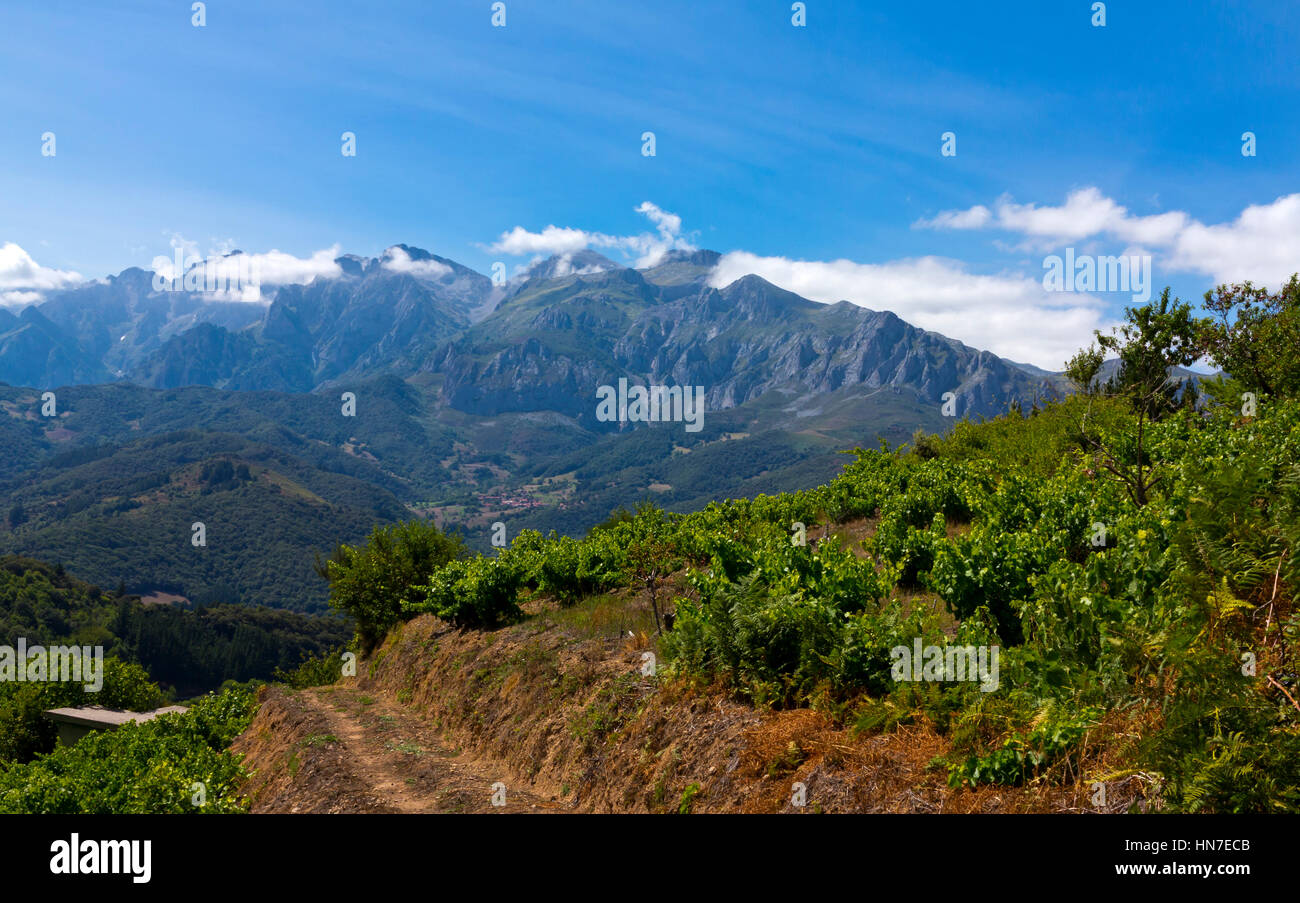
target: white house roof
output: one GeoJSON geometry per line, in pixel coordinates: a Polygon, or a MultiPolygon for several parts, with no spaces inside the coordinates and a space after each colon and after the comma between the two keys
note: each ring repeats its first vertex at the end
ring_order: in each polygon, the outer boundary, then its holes
{"type": "Polygon", "coordinates": [[[44,713],[57,721],[91,727],[115,728],[129,722],[142,722],[151,720],[162,714],[186,712],[188,708],[181,706],[169,706],[146,712],[136,712],[110,709],[98,706],[84,706],[82,707],[65,707],[48,710],[44,713]]]}

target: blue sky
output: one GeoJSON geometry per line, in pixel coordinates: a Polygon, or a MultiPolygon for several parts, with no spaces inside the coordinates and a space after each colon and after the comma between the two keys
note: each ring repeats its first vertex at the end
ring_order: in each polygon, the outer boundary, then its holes
{"type": "Polygon", "coordinates": [[[59,273],[95,278],[169,254],[178,235],[204,253],[230,247],[307,257],[328,247],[372,256],[398,241],[423,247],[486,272],[496,259],[517,267],[545,247],[544,227],[561,227],[567,244],[595,235],[605,253],[635,259],[665,243],[734,252],[719,279],[745,268],[820,300],[846,297],[1009,356],[1049,366],[1132,299],[1128,292],[1035,296],[1049,254],[1150,254],[1155,283],[1194,299],[1221,278],[1275,281],[1300,264],[1300,142],[1300,11],[1288,2],[1110,2],[1104,27],[1093,27],[1091,1],[870,3],[807,0],[807,27],[792,26],[791,2],[585,2],[506,0],[506,27],[492,27],[490,2],[280,4],[210,0],[204,28],[192,27],[189,2],[10,2],[0,12],[0,261],[0,289],[13,305],[59,283],[59,273]],[[343,131],[357,134],[356,157],[339,153],[343,131]],[[671,216],[656,223],[636,210],[646,201],[671,216]],[[956,133],[956,156],[941,156],[941,133],[956,133]],[[1257,135],[1257,156],[1241,155],[1244,131],[1257,135]],[[655,132],[656,156],[642,156],[641,134],[655,132]],[[44,132],[55,133],[56,156],[41,156],[44,132]]]}

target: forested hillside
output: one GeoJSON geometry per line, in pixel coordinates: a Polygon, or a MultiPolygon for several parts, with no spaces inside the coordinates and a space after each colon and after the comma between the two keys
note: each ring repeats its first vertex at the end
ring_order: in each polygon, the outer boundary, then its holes
{"type": "Polygon", "coordinates": [[[311,553],[363,537],[371,526],[418,515],[461,533],[473,548],[487,551],[493,524],[581,535],[615,508],[649,500],[668,510],[687,512],[717,498],[805,488],[835,477],[843,463],[840,449],[944,428],[946,397],[953,415],[985,415],[1061,391],[1061,380],[908,324],[892,312],[811,301],[750,274],[720,288],[711,283],[720,254],[677,250],[641,270],[594,255],[544,259],[502,286],[448,259],[403,244],[373,258],[343,255],[308,285],[267,286],[266,303],[234,303],[197,290],[160,291],[142,269],[58,291],[19,315],[0,315],[0,479],[0,550],[60,562],[81,578],[140,593],[318,611],[325,593],[306,565],[311,553]],[[693,431],[669,432],[596,417],[596,388],[620,381],[698,387],[706,402],[693,431]],[[185,544],[195,522],[213,536],[200,555],[185,544]],[[238,477],[211,481],[228,466],[238,477]]]}
{"type": "Polygon", "coordinates": [[[28,646],[59,644],[103,647],[107,655],[144,666],[152,679],[173,690],[178,699],[215,689],[228,680],[270,679],[278,669],[291,670],[307,658],[323,655],[346,644],[351,633],[347,620],[334,616],[314,616],[254,606],[215,604],[194,609],[142,604],[139,597],[102,589],[74,578],[61,567],[15,556],[0,556],[0,645],[15,646],[22,637],[28,646]]]}

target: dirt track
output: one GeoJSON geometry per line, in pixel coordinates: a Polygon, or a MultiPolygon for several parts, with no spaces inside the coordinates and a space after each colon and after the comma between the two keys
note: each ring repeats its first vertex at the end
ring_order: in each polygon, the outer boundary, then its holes
{"type": "Polygon", "coordinates": [[[412,711],[344,685],[293,692],[280,688],[267,688],[264,705],[281,727],[292,726],[293,730],[241,737],[234,750],[250,754],[258,769],[249,786],[254,792],[253,812],[278,813],[536,813],[560,808],[560,803],[541,799],[524,789],[513,789],[492,762],[474,758],[447,747],[431,726],[412,711]],[[504,805],[493,805],[493,784],[505,783],[504,805]],[[303,737],[290,745],[281,739],[285,736],[303,737]]]}

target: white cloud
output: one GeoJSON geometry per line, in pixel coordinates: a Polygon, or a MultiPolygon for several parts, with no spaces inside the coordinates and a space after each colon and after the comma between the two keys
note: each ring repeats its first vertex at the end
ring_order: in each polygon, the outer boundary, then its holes
{"type": "Polygon", "coordinates": [[[1006,195],[998,200],[993,212],[981,204],[966,210],[944,211],[932,218],[917,220],[917,228],[972,229],[997,228],[1048,241],[1075,241],[1099,235],[1107,235],[1126,241],[1156,244],[1165,244],[1172,240],[1190,219],[1185,213],[1177,211],[1148,216],[1136,216],[1094,187],[1072,191],[1061,206],[1044,206],[1015,203],[1006,195]]]}
{"type": "Polygon", "coordinates": [[[654,223],[661,234],[666,237],[673,237],[680,234],[682,227],[682,221],[679,215],[666,212],[651,202],[645,201],[636,208],[636,212],[643,214],[654,223]]]}
{"type": "Polygon", "coordinates": [[[682,234],[682,222],[680,216],[663,210],[647,200],[636,208],[636,212],[645,216],[654,224],[656,231],[624,236],[616,236],[573,228],[549,225],[539,232],[532,232],[519,225],[504,233],[488,250],[513,256],[536,255],[566,255],[587,248],[596,248],[621,251],[625,256],[635,256],[632,266],[639,268],[654,266],[670,249],[694,250],[694,246],[682,234]]]}
{"type": "Polygon", "coordinates": [[[383,260],[382,267],[388,270],[427,279],[439,279],[451,273],[453,269],[448,265],[432,259],[414,261],[402,247],[393,246],[386,251],[383,260]]]}
{"type": "Polygon", "coordinates": [[[1174,268],[1207,274],[1220,284],[1249,281],[1277,288],[1300,270],[1300,193],[1277,198],[1272,204],[1248,206],[1232,223],[1208,225],[1193,221],[1176,237],[1169,258],[1169,265],[1174,268]]]}
{"type": "Polygon", "coordinates": [[[262,285],[308,284],[317,278],[335,278],[343,274],[336,260],[341,250],[338,245],[317,251],[308,257],[302,258],[275,249],[261,254],[230,254],[203,258],[197,255],[197,245],[177,235],[172,238],[173,257],[156,256],[151,263],[151,269],[163,279],[172,280],[178,273],[187,274],[197,267],[202,270],[203,286],[221,286],[217,291],[204,291],[209,300],[229,300],[255,302],[264,300],[261,290],[262,285]]]}
{"type": "Polygon", "coordinates": [[[42,292],[64,288],[86,281],[77,273],[40,266],[21,246],[7,241],[0,248],[0,304],[7,306],[24,306],[42,301],[42,292]]]}
{"type": "Polygon", "coordinates": [[[32,304],[37,304],[41,302],[44,296],[40,292],[32,291],[13,290],[15,291],[0,291],[0,307],[25,307],[32,304]]]}
{"type": "MultiPolygon", "coordinates": [[[[573,263],[573,254],[567,252],[558,256],[554,268],[553,277],[560,278],[571,275],[588,275],[602,272],[610,268],[608,265],[593,264],[574,269],[573,263]]],[[[529,267],[543,262],[544,258],[539,256],[534,258],[529,267]]]]}
{"type": "Polygon", "coordinates": [[[307,284],[317,278],[336,278],[342,275],[342,270],[336,259],[340,254],[340,247],[335,245],[327,249],[316,251],[310,257],[300,258],[274,249],[268,253],[248,255],[262,282],[270,285],[307,284]]]}
{"type": "Polygon", "coordinates": [[[915,222],[917,228],[956,229],[995,228],[1023,235],[1038,245],[1103,238],[1155,247],[1162,266],[1174,271],[1203,274],[1218,282],[1251,281],[1276,288],[1300,269],[1300,193],[1282,196],[1267,204],[1249,206],[1232,222],[1207,225],[1180,211],[1137,217],[1093,186],[1071,192],[1062,206],[1019,205],[1006,198],[999,199],[993,212],[982,206],[946,212],[915,222]]]}
{"type": "Polygon", "coordinates": [[[587,248],[599,237],[597,233],[589,233],[575,228],[561,228],[550,224],[539,233],[530,232],[519,225],[502,234],[501,238],[491,246],[491,250],[513,256],[536,254],[544,255],[570,253],[587,248]]]}
{"type": "Polygon", "coordinates": [[[720,260],[711,277],[711,284],[719,288],[751,273],[812,300],[828,303],[844,300],[875,310],[890,310],[908,322],[1019,362],[1057,370],[1090,338],[1094,329],[1108,329],[1103,306],[1089,295],[1047,292],[1039,279],[1015,275],[985,275],[970,273],[959,261],[930,256],[868,265],[848,260],[802,261],[733,251],[720,260]]]}
{"type": "Polygon", "coordinates": [[[963,211],[943,211],[931,219],[920,219],[914,226],[918,228],[959,229],[976,229],[983,228],[991,219],[992,214],[988,208],[982,205],[978,205],[963,211]]]}

